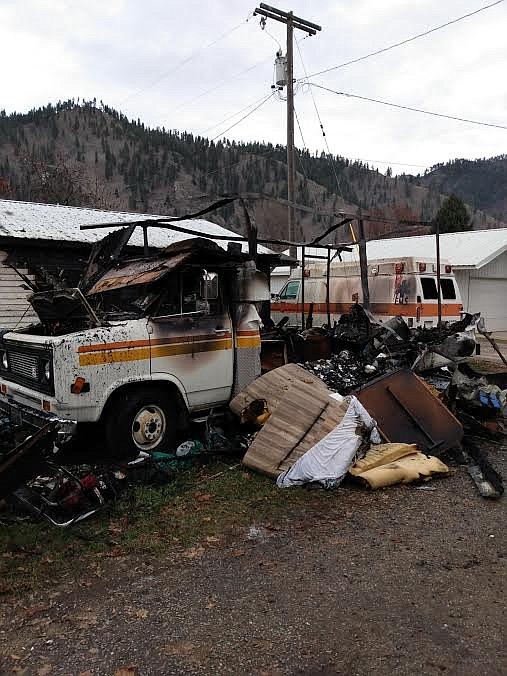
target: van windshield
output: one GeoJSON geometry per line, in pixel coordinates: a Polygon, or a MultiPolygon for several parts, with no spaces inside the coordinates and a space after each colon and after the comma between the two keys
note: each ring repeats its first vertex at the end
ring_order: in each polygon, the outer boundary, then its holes
{"type": "Polygon", "coordinates": [[[434,300],[438,299],[438,295],[436,282],[435,278],[429,277],[421,277],[421,281],[424,299],[429,300],[434,300]]]}
{"type": "Polygon", "coordinates": [[[287,300],[296,300],[298,293],[300,282],[298,281],[289,281],[286,285],[282,290],[280,294],[280,299],[287,300]]]}

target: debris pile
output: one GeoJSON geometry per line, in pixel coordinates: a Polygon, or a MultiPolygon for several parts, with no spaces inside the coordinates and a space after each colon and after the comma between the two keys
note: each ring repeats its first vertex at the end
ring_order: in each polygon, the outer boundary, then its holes
{"type": "MultiPolygon", "coordinates": [[[[283,321],[276,327],[272,327],[263,334],[263,342],[270,344],[284,342],[286,362],[277,362],[277,366],[290,361],[302,364],[305,368],[324,380],[329,387],[342,393],[349,392],[375,377],[397,368],[409,367],[419,374],[459,362],[471,356],[477,348],[473,330],[479,321],[479,315],[466,314],[461,320],[438,327],[419,327],[411,330],[402,317],[398,316],[384,322],[378,321],[357,302],[349,312],[343,314],[333,328],[309,329],[301,331],[286,327],[283,321]]],[[[278,348],[279,358],[283,352],[278,348]]]]}
{"type": "Polygon", "coordinates": [[[67,465],[54,452],[58,424],[52,423],[10,450],[15,430],[8,417],[0,417],[0,494],[18,513],[47,520],[55,526],[66,527],[83,520],[118,498],[128,485],[164,483],[173,479],[180,470],[219,454],[240,456],[245,466],[272,477],[280,488],[313,484],[329,488],[337,487],[346,477],[365,487],[376,489],[400,483],[422,482],[450,474],[446,459],[452,456],[465,464],[482,497],[497,498],[503,494],[503,481],[476,440],[504,438],[507,403],[507,373],[485,375],[475,371],[463,360],[472,353],[476,342],[470,329],[478,317],[467,315],[462,321],[440,328],[411,330],[400,316],[381,324],[358,304],[330,330],[313,328],[297,334],[284,329],[271,330],[268,338],[270,369],[243,389],[231,400],[230,409],[235,416],[211,413],[200,436],[183,441],[170,453],[142,452],[131,462],[102,465],[67,465]],[[287,361],[288,355],[300,363],[287,363],[272,369],[277,360],[287,361]]]}
{"type": "Polygon", "coordinates": [[[448,467],[430,452],[440,454],[460,444],[463,432],[462,427],[452,414],[418,377],[409,370],[402,370],[379,379],[359,392],[357,396],[332,393],[319,377],[296,365],[290,364],[274,370],[253,382],[231,401],[231,410],[242,419],[255,402],[261,401],[269,415],[257,419],[260,428],[254,437],[243,460],[246,466],[276,479],[277,485],[282,488],[316,483],[328,488],[337,487],[349,473],[365,486],[377,488],[395,484],[429,480],[433,475],[448,475],[448,467]]]}
{"type": "Polygon", "coordinates": [[[323,359],[312,362],[306,362],[302,365],[306,370],[318,377],[332,390],[343,394],[347,394],[368,380],[377,371],[378,365],[368,364],[365,360],[354,354],[349,350],[342,350],[337,354],[332,356],[328,359],[323,359]]]}
{"type": "MultiPolygon", "coordinates": [[[[317,330],[313,329],[300,332],[285,328],[283,323],[270,331],[270,339],[274,340],[276,331],[285,340],[288,354],[310,374],[321,380],[329,389],[342,395],[356,395],[368,413],[377,420],[379,430],[385,441],[413,443],[426,454],[449,455],[468,465],[469,472],[479,489],[480,494],[486,497],[499,497],[503,492],[502,480],[473,438],[494,439],[505,438],[505,419],[507,395],[507,374],[484,375],[473,371],[466,361],[476,350],[475,329],[482,333],[479,315],[466,314],[460,321],[436,327],[411,329],[402,317],[395,317],[385,322],[379,322],[361,306],[356,304],[330,329],[317,329],[322,341],[325,336],[330,342],[329,353],[324,358],[308,359],[300,346],[317,330]]],[[[392,468],[394,476],[410,476],[410,470],[420,466],[420,479],[424,478],[426,460],[419,465],[420,458],[416,456],[392,468]]],[[[428,464],[429,472],[445,473],[437,457],[428,464]]],[[[318,444],[306,454],[318,453],[318,444]]],[[[287,472],[279,466],[280,476],[287,472]]]]}

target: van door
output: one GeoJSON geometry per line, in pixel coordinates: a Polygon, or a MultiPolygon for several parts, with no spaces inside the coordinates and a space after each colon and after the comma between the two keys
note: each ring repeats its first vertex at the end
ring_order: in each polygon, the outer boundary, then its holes
{"type": "Polygon", "coordinates": [[[274,322],[277,323],[285,316],[289,317],[288,326],[297,326],[298,316],[298,304],[301,280],[289,280],[281,290],[279,294],[271,305],[271,315],[274,322]]]}
{"type": "Polygon", "coordinates": [[[217,274],[196,268],[169,277],[166,294],[155,315],[149,318],[148,327],[150,338],[152,379],[166,379],[168,373],[180,382],[187,396],[190,409],[205,408],[228,402],[231,394],[233,379],[233,338],[231,317],[223,299],[222,281],[217,274]]]}

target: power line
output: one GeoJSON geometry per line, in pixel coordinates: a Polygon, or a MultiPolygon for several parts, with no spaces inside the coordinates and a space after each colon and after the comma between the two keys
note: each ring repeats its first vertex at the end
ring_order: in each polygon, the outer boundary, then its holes
{"type": "Polygon", "coordinates": [[[411,111],[433,116],[482,126],[502,129],[507,130],[507,126],[498,124],[474,120],[425,110],[417,108],[385,101],[358,95],[339,91],[314,83],[309,83],[309,85],[338,95],[367,101],[399,109],[411,111]]]}
{"type": "MultiPolygon", "coordinates": [[[[380,49],[357,58],[344,62],[332,67],[314,73],[306,77],[315,77],[352,64],[356,63],[406,44],[463,20],[490,8],[502,3],[505,0],[496,0],[496,1],[469,13],[461,16],[421,33],[396,43],[392,44],[380,49]]],[[[300,78],[301,80],[305,78],[300,78]]]]}
{"type": "Polygon", "coordinates": [[[255,112],[271,98],[273,97],[273,93],[271,92],[255,107],[245,115],[229,127],[220,133],[211,140],[211,142],[215,141],[217,138],[221,137],[255,112]]]}
{"type": "MultiPolygon", "coordinates": [[[[298,159],[305,179],[313,200],[315,206],[317,206],[317,199],[314,191],[308,184],[309,179],[304,165],[303,158],[303,154],[299,152],[295,147],[296,154],[298,159]]],[[[303,153],[307,148],[298,115],[295,106],[294,109],[294,113],[298,128],[301,138],[303,145],[303,153]]]]}
{"type": "Polygon", "coordinates": [[[355,158],[351,161],[356,162],[362,161],[361,162],[380,164],[385,164],[391,166],[403,166],[421,168],[425,169],[429,167],[426,165],[407,163],[398,162],[375,160],[360,158],[355,158]]]}
{"type": "MultiPolygon", "coordinates": [[[[326,145],[328,160],[332,169],[337,187],[341,198],[345,204],[345,200],[343,194],[334,163],[334,160],[332,156],[320,114],[317,106],[315,97],[311,88],[310,91],[314,107],[325,144],[326,145]]],[[[301,50],[298,42],[296,42],[299,56],[305,75],[305,79],[308,80],[307,70],[303,59],[301,50]]]]}
{"type": "MultiPolygon", "coordinates": [[[[205,177],[217,173],[222,172],[233,167],[237,166],[245,161],[245,157],[243,157],[236,162],[219,168],[206,173],[202,176],[205,177]]],[[[252,155],[256,158],[261,158],[270,161],[276,161],[278,162],[281,161],[271,157],[275,151],[269,151],[264,153],[255,153],[252,155]]]]}
{"type": "Polygon", "coordinates": [[[123,105],[127,101],[140,94],[159,83],[169,75],[178,70],[191,61],[201,52],[213,46],[230,35],[248,22],[249,18],[234,26],[220,35],[215,39],[207,44],[201,46],[193,52],[169,69],[163,72],[152,81],[143,87],[133,92],[120,102],[119,105],[123,105]]]}
{"type": "Polygon", "coordinates": [[[171,109],[169,112],[173,113],[207,95],[208,94],[213,92],[220,88],[232,80],[236,79],[260,66],[270,60],[270,58],[258,62],[253,65],[246,68],[236,73],[230,77],[222,80],[216,85],[204,91],[192,98],[186,101],[171,109]]]}
{"type": "MultiPolygon", "coordinates": [[[[337,174],[333,156],[332,156],[327,138],[322,121],[312,89],[310,87],[310,91],[314,107],[327,150],[327,158],[332,170],[339,193],[343,203],[345,206],[345,201],[340,182],[337,174]]],[[[307,70],[305,65],[299,43],[296,43],[301,63],[307,80],[308,80],[307,70]]],[[[356,242],[356,238],[352,223],[349,222],[349,227],[354,244],[356,242]]],[[[347,286],[347,291],[350,295],[349,281],[347,272],[345,271],[346,282],[347,286]]],[[[355,253],[352,254],[355,260],[355,253]]]]}
{"type": "Polygon", "coordinates": [[[265,94],[262,97],[254,101],[224,118],[217,123],[208,127],[200,132],[200,134],[204,134],[210,130],[215,128],[219,126],[247,110],[258,103],[265,98],[265,94]]]}

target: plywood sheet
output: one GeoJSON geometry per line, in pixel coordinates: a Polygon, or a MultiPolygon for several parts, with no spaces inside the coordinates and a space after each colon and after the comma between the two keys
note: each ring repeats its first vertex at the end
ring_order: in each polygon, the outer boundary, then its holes
{"type": "Polygon", "coordinates": [[[250,401],[256,398],[266,399],[271,413],[269,420],[257,434],[242,461],[246,466],[276,478],[281,472],[291,467],[295,461],[331,431],[340,423],[348,407],[348,401],[339,402],[329,397],[329,390],[322,381],[298,367],[292,364],[280,368],[258,379],[236,397],[231,406],[239,414],[250,401]]]}
{"type": "Polygon", "coordinates": [[[269,411],[274,411],[291,386],[296,382],[300,383],[313,384],[315,389],[327,393],[329,388],[318,378],[296,364],[288,364],[269,372],[254,381],[232,399],[230,407],[235,414],[239,416],[246,406],[252,401],[256,399],[265,399],[268,403],[269,411]]]}

